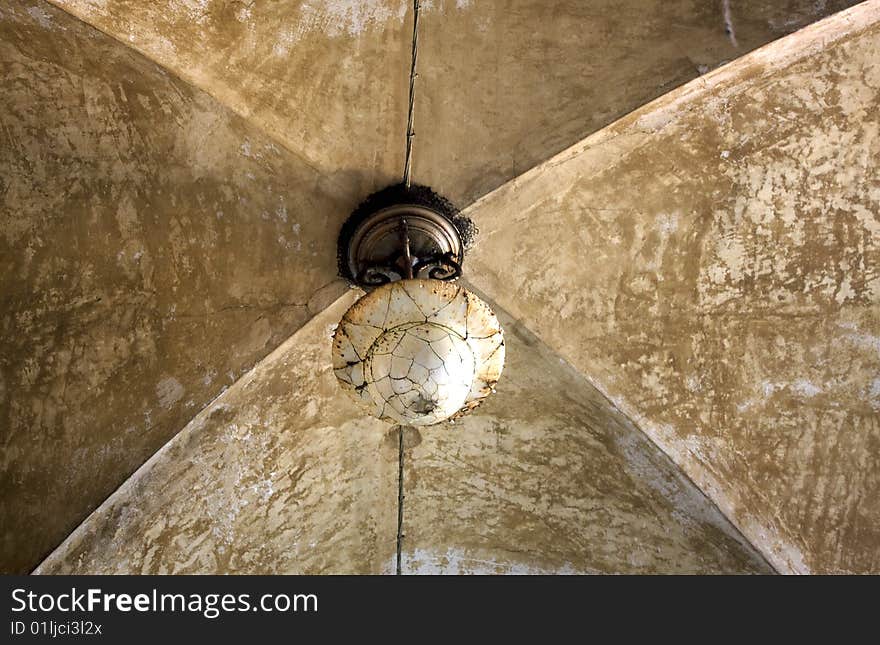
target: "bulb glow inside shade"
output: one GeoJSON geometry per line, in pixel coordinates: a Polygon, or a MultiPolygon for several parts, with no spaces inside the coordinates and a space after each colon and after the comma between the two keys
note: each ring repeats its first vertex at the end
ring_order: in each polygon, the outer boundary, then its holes
{"type": "Polygon", "coordinates": [[[376,417],[394,423],[417,426],[432,425],[465,413],[475,407],[490,394],[502,371],[504,360],[503,334],[498,320],[487,304],[460,286],[436,280],[403,280],[381,286],[359,300],[346,312],[335,333],[333,343],[333,364],[336,375],[344,388],[376,417]]]}

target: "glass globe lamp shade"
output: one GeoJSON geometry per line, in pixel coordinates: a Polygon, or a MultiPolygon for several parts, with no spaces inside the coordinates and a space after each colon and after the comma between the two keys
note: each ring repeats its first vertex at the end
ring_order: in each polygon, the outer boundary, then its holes
{"type": "Polygon", "coordinates": [[[487,304],[461,286],[436,280],[411,279],[392,282],[377,288],[359,300],[347,311],[335,332],[333,342],[333,368],[342,386],[374,416],[392,423],[416,426],[432,425],[462,415],[475,407],[490,394],[502,371],[504,360],[503,334],[498,320],[487,304]]]}

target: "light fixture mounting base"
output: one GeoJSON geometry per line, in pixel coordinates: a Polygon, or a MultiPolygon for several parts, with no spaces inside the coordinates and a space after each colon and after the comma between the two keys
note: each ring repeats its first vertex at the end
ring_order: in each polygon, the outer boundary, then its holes
{"type": "Polygon", "coordinates": [[[461,276],[465,248],[474,227],[447,201],[423,186],[393,186],[371,196],[352,213],[342,230],[339,240],[339,263],[341,273],[356,285],[368,289],[399,280],[417,278],[450,281],[461,276]]]}

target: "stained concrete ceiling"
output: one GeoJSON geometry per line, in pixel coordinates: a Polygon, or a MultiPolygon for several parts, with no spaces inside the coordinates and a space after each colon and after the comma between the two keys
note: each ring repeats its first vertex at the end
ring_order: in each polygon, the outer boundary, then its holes
{"type": "MultiPolygon", "coordinates": [[[[510,365],[496,397],[461,425],[406,433],[406,500],[400,564],[404,571],[770,571],[880,571],[880,474],[878,176],[879,1],[865,2],[753,53],[745,52],[852,4],[848,2],[459,2],[422,2],[413,177],[456,199],[483,230],[465,267],[467,279],[512,315],[510,365]]],[[[109,0],[12,0],[0,7],[0,215],[2,223],[0,369],[2,570],[29,571],[63,540],[40,571],[386,572],[393,570],[397,537],[396,430],[361,416],[334,388],[324,353],[328,329],[354,295],[335,277],[335,236],[345,215],[371,190],[399,180],[403,162],[412,17],[410,2],[109,0]]]]}
{"type": "MultiPolygon", "coordinates": [[[[352,292],[311,320],[287,342],[212,403],[99,508],[39,568],[38,573],[335,573],[394,573],[397,567],[398,430],[364,414],[339,388],[326,356],[329,333],[358,294],[352,292]]],[[[724,517],[658,449],[589,384],[508,317],[504,318],[510,357],[500,391],[477,413],[452,424],[405,431],[404,517],[401,572],[769,572],[769,566],[724,517]]]]}

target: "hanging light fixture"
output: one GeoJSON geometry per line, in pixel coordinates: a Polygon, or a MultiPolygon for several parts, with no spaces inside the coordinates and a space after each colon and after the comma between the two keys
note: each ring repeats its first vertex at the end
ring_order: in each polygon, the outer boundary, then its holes
{"type": "Polygon", "coordinates": [[[412,53],[403,183],[373,194],[349,217],[340,235],[338,247],[340,272],[367,293],[346,312],[335,332],[332,349],[334,371],[343,388],[378,418],[394,423],[415,426],[430,426],[467,413],[492,392],[504,365],[504,341],[500,324],[488,305],[463,287],[453,284],[461,275],[465,248],[474,228],[450,203],[426,187],[411,185],[414,109],[418,53],[419,0],[414,0],[412,53]]]}
{"type": "Polygon", "coordinates": [[[400,186],[376,194],[350,217],[340,237],[340,270],[350,281],[369,292],[347,311],[336,330],[333,341],[333,368],[343,388],[377,417],[393,423],[416,426],[433,425],[469,412],[493,391],[504,364],[504,341],[500,324],[488,305],[464,288],[453,283],[461,274],[465,246],[462,235],[470,235],[469,223],[458,215],[450,204],[426,188],[400,186]]]}

